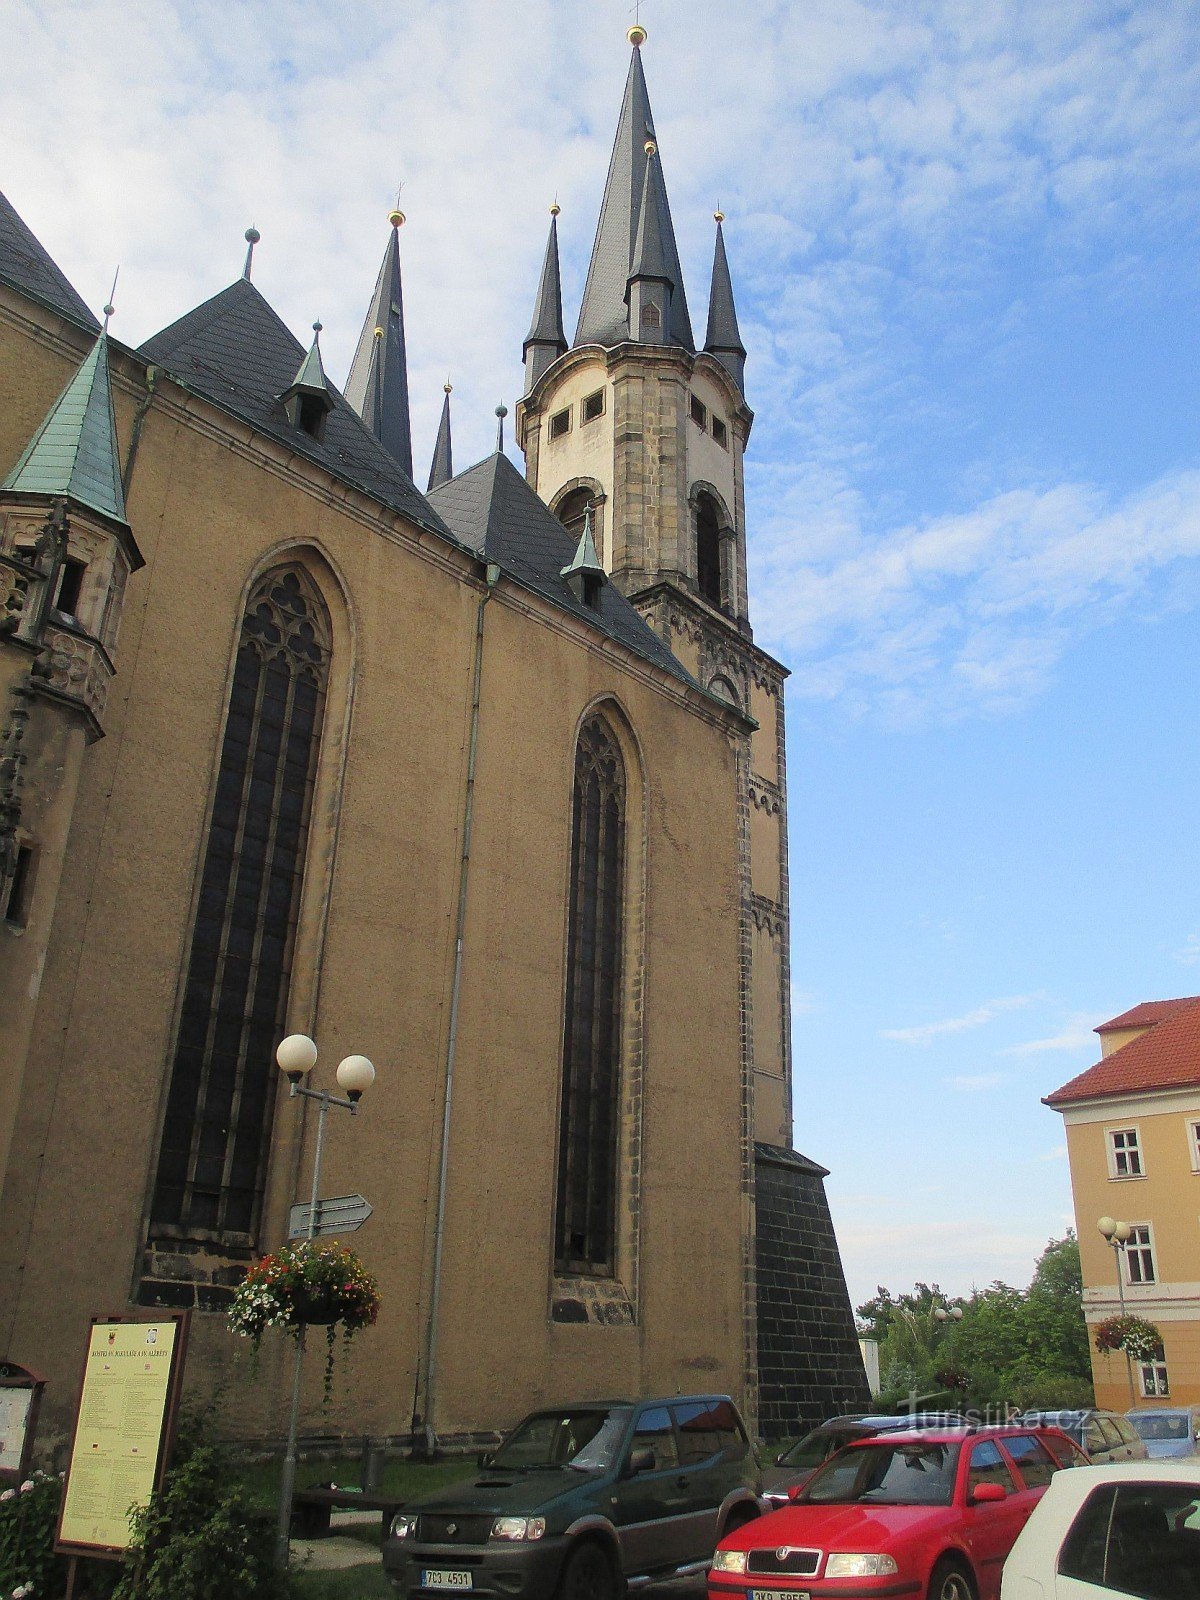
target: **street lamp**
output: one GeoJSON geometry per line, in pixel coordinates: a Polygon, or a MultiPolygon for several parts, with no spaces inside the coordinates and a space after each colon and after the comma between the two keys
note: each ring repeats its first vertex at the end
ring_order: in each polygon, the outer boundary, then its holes
{"type": "Polygon", "coordinates": [[[963,1310],[959,1305],[949,1308],[940,1307],[934,1311],[935,1320],[944,1325],[947,1321],[960,1322],[963,1318],[963,1310]]]}
{"type": "MultiPolygon", "coordinates": [[[[1124,1289],[1124,1272],[1122,1257],[1132,1232],[1130,1224],[1105,1215],[1098,1220],[1098,1229],[1114,1252],[1121,1316],[1126,1316],[1124,1289]]],[[[1125,1355],[1131,1408],[1136,1407],[1136,1399],[1131,1359],[1127,1349],[1125,1355]]]]}
{"type": "MultiPolygon", "coordinates": [[[[346,1098],[304,1086],[302,1080],[316,1063],[318,1051],[314,1041],[301,1033],[287,1036],[277,1047],[276,1062],[289,1081],[289,1098],[306,1097],[319,1102],[307,1236],[310,1242],[316,1237],[319,1208],[319,1190],[326,1115],[330,1107],[344,1108],[356,1116],[359,1099],[375,1080],[375,1068],[367,1057],[355,1054],[345,1057],[336,1068],[336,1079],[346,1098]]],[[[291,1508],[297,1460],[297,1442],[305,1327],[301,1325],[297,1335],[289,1429],[282,1475],[276,1539],[276,1558],[280,1569],[286,1569],[289,1551],[291,1508]]]]}

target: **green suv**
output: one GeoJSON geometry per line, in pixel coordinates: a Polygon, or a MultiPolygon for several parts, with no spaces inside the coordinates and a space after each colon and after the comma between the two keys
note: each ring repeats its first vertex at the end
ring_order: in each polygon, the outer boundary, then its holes
{"type": "Polygon", "coordinates": [[[383,1548],[384,1570],[399,1592],[427,1600],[460,1591],[500,1600],[617,1600],[626,1586],[706,1570],[720,1538],[760,1513],[758,1466],[741,1418],[728,1396],[678,1396],[664,1400],[590,1402],[532,1413],[495,1450],[480,1457],[481,1475],[422,1499],[396,1515],[383,1548]]]}

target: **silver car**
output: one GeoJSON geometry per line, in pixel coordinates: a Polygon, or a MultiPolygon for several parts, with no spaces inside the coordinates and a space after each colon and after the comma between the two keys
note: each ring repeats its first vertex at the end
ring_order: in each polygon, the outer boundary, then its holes
{"type": "Polygon", "coordinates": [[[1145,1444],[1150,1459],[1187,1457],[1196,1454],[1196,1443],[1200,1438],[1200,1407],[1158,1405],[1138,1408],[1127,1413],[1128,1420],[1145,1444]]]}
{"type": "Polygon", "coordinates": [[[1115,1413],[1093,1408],[1088,1409],[1027,1411],[1015,1420],[1025,1425],[1035,1424],[1058,1427],[1085,1451],[1093,1464],[1103,1464],[1127,1460],[1145,1460],[1148,1456],[1147,1448],[1128,1419],[1115,1413]]]}

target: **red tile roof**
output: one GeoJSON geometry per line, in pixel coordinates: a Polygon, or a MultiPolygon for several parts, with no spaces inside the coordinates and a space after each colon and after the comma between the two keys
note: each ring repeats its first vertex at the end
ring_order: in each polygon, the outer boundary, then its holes
{"type": "Polygon", "coordinates": [[[1044,1103],[1056,1108],[1073,1103],[1176,1087],[1200,1086],[1200,997],[1187,997],[1176,1000],[1144,1003],[1096,1030],[1102,1032],[1118,1027],[1147,1027],[1147,1031],[1125,1044],[1045,1098],[1044,1103]]]}
{"type": "Polygon", "coordinates": [[[1122,1029],[1152,1026],[1177,1010],[1193,1003],[1199,996],[1143,1002],[1117,1017],[1100,1025],[1094,1030],[1099,1034],[1122,1029]]]}

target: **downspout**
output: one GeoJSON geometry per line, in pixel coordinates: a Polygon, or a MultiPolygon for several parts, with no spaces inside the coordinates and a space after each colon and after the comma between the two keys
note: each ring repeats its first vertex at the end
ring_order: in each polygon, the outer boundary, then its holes
{"type": "Polygon", "coordinates": [[[458,892],[454,962],[452,980],[434,1242],[434,1256],[426,1337],[423,1407],[423,1429],[427,1456],[432,1457],[436,1449],[436,1435],[433,1424],[440,1287],[443,1259],[444,1225],[448,1172],[448,1158],[459,1007],[463,965],[469,867],[472,836],[474,791],[480,712],[485,609],[501,573],[497,563],[486,564],[486,588],[478,603],[475,633],[469,737],[458,892]]]}
{"type": "Polygon", "coordinates": [[[146,393],[136,410],[133,422],[130,445],[122,478],[122,489],[124,497],[128,496],[145,416],[153,400],[157,385],[158,371],[156,366],[150,365],[146,367],[145,380],[146,393]]]}

